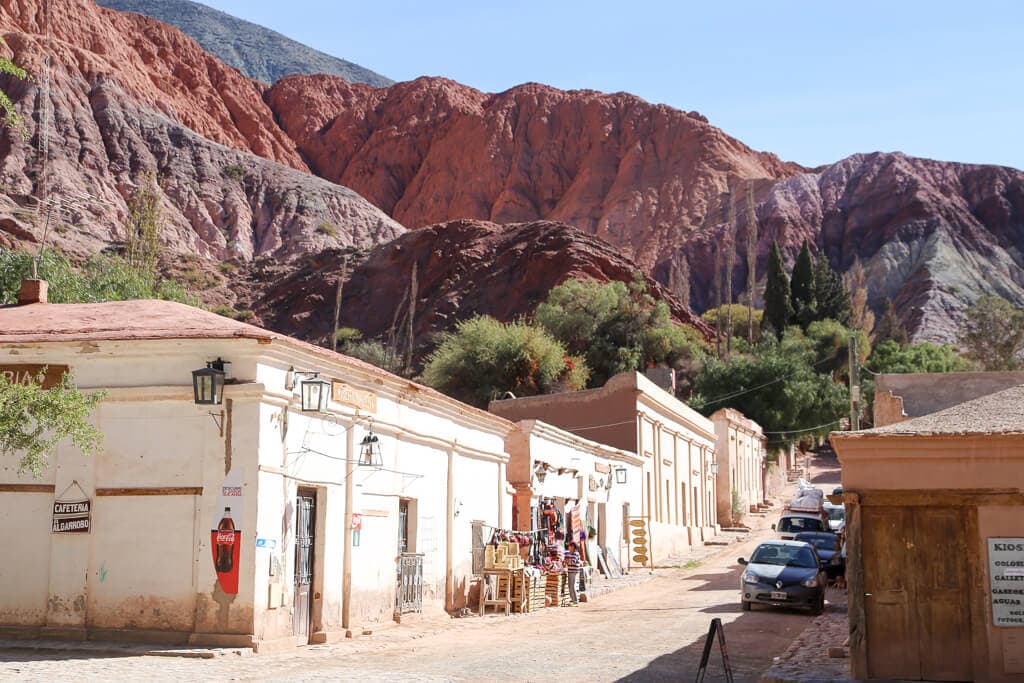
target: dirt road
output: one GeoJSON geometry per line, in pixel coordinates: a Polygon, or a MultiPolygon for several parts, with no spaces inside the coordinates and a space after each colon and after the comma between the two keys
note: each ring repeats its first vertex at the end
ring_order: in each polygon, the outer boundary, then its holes
{"type": "MultiPolygon", "coordinates": [[[[738,555],[749,556],[759,537],[771,533],[765,529],[688,569],[663,570],[648,582],[607,594],[579,607],[542,610],[529,615],[473,617],[450,622],[412,637],[395,634],[283,654],[203,660],[156,657],[101,657],[79,653],[0,651],[0,678],[24,680],[86,679],[185,680],[538,681],[562,680],[625,681],[692,680],[699,663],[708,626],[714,616],[722,619],[736,681],[755,681],[811,620],[805,613],[758,609],[742,613],[738,601],[738,555]]],[[[724,680],[721,660],[715,647],[706,681],[724,680]]]]}

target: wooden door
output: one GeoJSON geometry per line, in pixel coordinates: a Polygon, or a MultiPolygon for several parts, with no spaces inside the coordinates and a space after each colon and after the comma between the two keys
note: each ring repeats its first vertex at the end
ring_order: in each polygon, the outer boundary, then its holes
{"type": "Polygon", "coordinates": [[[968,550],[963,508],[864,506],[862,512],[866,639],[870,678],[893,678],[913,680],[948,681],[969,680],[973,677],[969,600],[968,550]]]}
{"type": "Polygon", "coordinates": [[[873,678],[895,678],[917,680],[922,678],[917,649],[908,645],[917,641],[918,622],[911,612],[913,608],[911,581],[915,570],[914,563],[906,549],[910,548],[913,529],[913,516],[910,508],[900,507],[862,507],[862,552],[864,567],[864,605],[869,676],[873,678]]]}
{"type": "Polygon", "coordinates": [[[969,608],[971,589],[967,564],[968,546],[964,521],[964,508],[939,508],[919,507],[914,509],[915,534],[914,543],[916,595],[915,603],[917,620],[922,625],[918,638],[922,679],[933,681],[964,681],[973,679],[972,654],[972,639],[969,608]]]}

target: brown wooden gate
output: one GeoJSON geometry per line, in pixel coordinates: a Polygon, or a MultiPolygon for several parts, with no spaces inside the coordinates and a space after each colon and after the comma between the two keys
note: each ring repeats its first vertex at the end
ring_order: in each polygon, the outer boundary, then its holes
{"type": "Polygon", "coordinates": [[[963,681],[973,679],[970,600],[971,588],[967,519],[975,510],[962,507],[895,506],[862,506],[861,519],[865,632],[867,649],[867,668],[869,677],[940,681],[963,681]]]}

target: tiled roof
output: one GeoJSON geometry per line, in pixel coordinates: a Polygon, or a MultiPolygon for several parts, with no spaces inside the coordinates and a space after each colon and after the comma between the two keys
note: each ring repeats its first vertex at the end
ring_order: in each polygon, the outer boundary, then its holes
{"type": "Polygon", "coordinates": [[[844,437],[855,438],[859,436],[911,436],[934,435],[1024,434],[1024,384],[953,406],[937,412],[877,428],[849,433],[839,433],[844,437]]]}
{"type": "Polygon", "coordinates": [[[279,336],[264,329],[179,303],[159,300],[135,300],[85,304],[43,304],[0,306],[0,343],[21,343],[67,341],[208,338],[235,338],[272,339],[279,336]]]}

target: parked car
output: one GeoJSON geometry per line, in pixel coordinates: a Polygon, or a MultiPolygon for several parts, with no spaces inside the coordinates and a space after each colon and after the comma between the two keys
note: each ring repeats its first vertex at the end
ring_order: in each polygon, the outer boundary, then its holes
{"type": "Polygon", "coordinates": [[[776,531],[782,540],[793,540],[797,533],[828,531],[827,518],[823,513],[805,512],[800,512],[789,510],[784,510],[777,524],[772,524],[772,529],[776,531]]]}
{"type": "Polygon", "coordinates": [[[776,606],[805,608],[818,615],[824,608],[824,594],[827,578],[813,545],[805,542],[773,540],[759,544],[749,561],[741,557],[738,562],[747,567],[741,577],[741,603],[743,610],[750,610],[753,603],[776,606]]]}
{"type": "Polygon", "coordinates": [[[828,517],[830,530],[837,533],[843,526],[845,522],[845,506],[841,505],[837,505],[827,502],[824,505],[824,509],[828,517]]]}
{"type": "Polygon", "coordinates": [[[833,532],[803,532],[796,535],[794,540],[808,543],[814,546],[822,565],[829,579],[833,579],[845,574],[845,564],[841,552],[841,543],[839,537],[833,532]]]}

